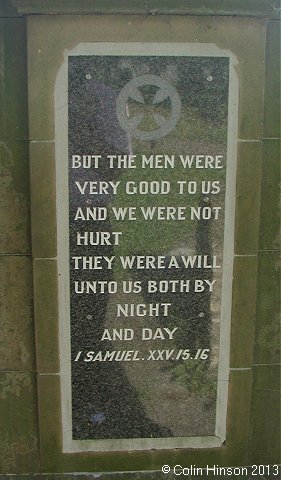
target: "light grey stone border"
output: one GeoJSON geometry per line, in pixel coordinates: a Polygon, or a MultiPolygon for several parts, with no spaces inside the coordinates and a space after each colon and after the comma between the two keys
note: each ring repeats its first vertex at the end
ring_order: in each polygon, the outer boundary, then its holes
{"type": "Polygon", "coordinates": [[[71,50],[64,50],[64,61],[58,72],[55,88],[55,138],[57,206],[57,236],[58,240],[57,251],[59,299],[60,364],[63,452],[109,451],[126,451],[158,449],[191,448],[212,448],[221,446],[226,437],[227,400],[228,396],[232,287],[234,248],[234,235],[237,155],[238,125],[238,80],[235,68],[238,62],[233,53],[219,48],[215,44],[175,43],[124,43],[103,42],[99,43],[81,43],[71,50]],[[222,289],[222,301],[220,335],[220,349],[218,371],[218,380],[215,436],[197,437],[148,438],[136,439],[72,440],[71,369],[70,342],[70,303],[69,270],[68,169],[68,56],[74,55],[125,55],[147,56],[151,55],[166,56],[211,56],[226,57],[230,58],[229,102],[226,181],[225,216],[222,289]]]}

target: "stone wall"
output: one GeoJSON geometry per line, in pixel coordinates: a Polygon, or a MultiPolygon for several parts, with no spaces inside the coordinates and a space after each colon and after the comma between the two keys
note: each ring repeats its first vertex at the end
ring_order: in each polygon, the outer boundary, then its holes
{"type": "Polygon", "coordinates": [[[33,313],[32,261],[30,231],[29,172],[27,110],[26,19],[19,16],[9,2],[3,1],[0,6],[0,42],[1,82],[0,87],[1,97],[0,120],[0,157],[1,210],[0,219],[1,229],[0,242],[1,254],[0,258],[1,292],[0,308],[1,312],[1,332],[0,336],[1,354],[0,390],[1,412],[0,428],[1,432],[1,473],[37,471],[39,467],[35,345],[33,313]]]}
{"type": "MultiPolygon", "coordinates": [[[[230,399],[229,403],[232,444],[221,457],[222,464],[241,465],[280,463],[280,438],[279,428],[280,336],[278,320],[279,297],[278,264],[280,249],[278,202],[280,135],[279,73],[280,69],[280,22],[277,2],[254,0],[246,2],[213,2],[213,6],[207,10],[200,2],[173,2],[149,2],[149,7],[140,7],[140,2],[84,2],[78,2],[2,0],[0,6],[0,99],[0,168],[1,202],[0,225],[1,298],[0,355],[0,400],[2,413],[0,420],[0,472],[4,474],[39,472],[97,471],[101,469],[102,461],[93,466],[93,460],[64,458],[59,453],[60,439],[48,434],[60,421],[57,376],[45,375],[45,365],[51,366],[51,373],[57,371],[57,359],[54,352],[43,346],[51,327],[54,343],[57,335],[52,298],[57,294],[50,289],[46,292],[45,287],[52,284],[55,276],[52,262],[40,259],[35,261],[33,273],[30,225],[30,189],[33,197],[33,217],[44,213],[51,216],[50,205],[40,201],[52,189],[52,180],[47,169],[39,192],[35,185],[38,165],[33,169],[31,186],[29,180],[29,141],[27,113],[27,54],[26,15],[31,14],[134,13],[154,15],[161,12],[166,14],[238,16],[244,22],[255,20],[255,30],[265,50],[265,65],[256,65],[261,86],[265,80],[263,126],[259,121],[254,105],[248,105],[246,97],[240,122],[245,133],[239,146],[237,191],[236,243],[235,252],[232,341],[230,399]],[[51,323],[35,332],[33,308],[35,299],[38,320],[43,307],[47,309],[51,323]],[[252,347],[247,351],[236,343],[242,331],[252,347]],[[247,290],[241,280],[247,276],[247,290]],[[38,391],[42,402],[38,411],[38,391]],[[44,392],[53,392],[48,398],[44,392]],[[33,277],[36,286],[33,290],[33,277]]],[[[159,464],[164,463],[166,453],[146,454],[140,459],[127,456],[108,458],[109,470],[157,470],[159,464]]],[[[34,221],[33,236],[33,257],[48,256],[53,247],[50,242],[47,253],[40,255],[40,239],[48,236],[48,220],[39,230],[34,221]]],[[[31,148],[38,158],[42,169],[47,168],[43,156],[50,147],[33,144],[31,148]]],[[[213,458],[210,452],[201,452],[190,457],[193,463],[209,463],[213,458]]],[[[116,476],[116,478],[165,478],[159,473],[116,476]]],[[[71,478],[70,475],[48,475],[41,478],[71,478]]],[[[175,452],[175,464],[180,454],[175,452]]]]}

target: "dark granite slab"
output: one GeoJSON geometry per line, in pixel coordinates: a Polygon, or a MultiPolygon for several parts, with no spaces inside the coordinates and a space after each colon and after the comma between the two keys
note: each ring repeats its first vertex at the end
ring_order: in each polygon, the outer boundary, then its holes
{"type": "Polygon", "coordinates": [[[101,439],[212,436],[215,432],[217,373],[219,347],[224,219],[229,75],[229,58],[213,56],[157,56],[79,55],[69,57],[69,212],[71,319],[72,397],[73,439],[101,439]]]}

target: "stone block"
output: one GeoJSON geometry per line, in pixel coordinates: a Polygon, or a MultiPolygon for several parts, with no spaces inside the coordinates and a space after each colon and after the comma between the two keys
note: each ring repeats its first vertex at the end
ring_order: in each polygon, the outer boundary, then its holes
{"type": "Polygon", "coordinates": [[[256,309],[255,301],[256,295],[257,269],[257,257],[242,257],[235,257],[234,265],[233,286],[232,315],[231,342],[231,351],[230,364],[232,368],[246,368],[251,366],[253,361],[254,328],[256,309]]]}
{"type": "Polygon", "coordinates": [[[0,61],[3,66],[0,83],[0,140],[18,140],[27,138],[27,82],[26,59],[26,32],[25,19],[20,18],[0,18],[0,61]]]}
{"type": "Polygon", "coordinates": [[[260,199],[261,165],[261,144],[257,142],[240,142],[238,150],[237,180],[236,203],[235,249],[235,254],[242,255],[256,255],[258,251],[259,223],[260,199]]]}
{"type": "Polygon", "coordinates": [[[251,463],[264,464],[280,464],[280,367],[271,365],[265,366],[257,365],[254,369],[254,382],[252,408],[251,417],[252,415],[250,450],[250,459],[251,463]]]}
{"type": "Polygon", "coordinates": [[[280,266],[279,268],[280,257],[279,252],[260,252],[258,261],[259,261],[258,271],[257,310],[256,332],[255,345],[255,363],[267,364],[268,363],[280,363],[280,325],[279,321],[280,293],[280,266]]]}
{"type": "Polygon", "coordinates": [[[37,371],[40,373],[53,373],[59,371],[58,331],[57,291],[57,275],[56,260],[39,259],[34,261],[34,307],[36,322],[36,339],[37,355],[36,359],[37,365],[37,371]]]}
{"type": "Polygon", "coordinates": [[[1,4],[0,5],[0,17],[17,17],[18,15],[16,8],[11,4],[10,0],[2,0],[1,4]]]}
{"type": "Polygon", "coordinates": [[[38,435],[37,426],[36,388],[34,375],[26,372],[0,372],[0,395],[1,413],[0,426],[1,432],[0,465],[1,473],[25,473],[38,471],[39,467],[38,435]]]}
{"type": "Polygon", "coordinates": [[[249,458],[248,443],[250,424],[251,398],[252,376],[251,369],[246,369],[244,370],[232,370],[230,374],[229,396],[228,411],[227,436],[225,444],[227,448],[226,458],[231,459],[232,461],[232,465],[248,465],[249,458]]]}
{"type": "Polygon", "coordinates": [[[1,192],[0,207],[0,252],[4,254],[29,254],[31,249],[30,242],[30,216],[29,193],[28,149],[26,141],[0,141],[0,188],[1,192]]]}
{"type": "Polygon", "coordinates": [[[0,273],[1,281],[0,302],[1,318],[0,337],[1,361],[0,365],[2,370],[14,370],[21,371],[34,369],[35,362],[34,353],[34,335],[32,298],[33,294],[32,289],[32,270],[31,259],[23,256],[0,256],[0,273]]]}
{"type": "Polygon", "coordinates": [[[263,141],[262,162],[261,204],[260,221],[259,249],[263,250],[276,250],[280,249],[281,243],[280,218],[281,218],[280,197],[280,140],[276,139],[268,139],[263,141]]]}
{"type": "Polygon", "coordinates": [[[39,143],[35,142],[30,144],[31,171],[31,212],[32,234],[32,249],[34,258],[50,258],[56,256],[56,193],[55,174],[54,151],[54,144],[50,143],[39,143]]]}
{"type": "Polygon", "coordinates": [[[265,95],[264,102],[265,100],[264,113],[264,138],[280,138],[280,39],[280,20],[270,20],[267,25],[266,46],[265,69],[265,95]]]}
{"type": "Polygon", "coordinates": [[[243,0],[237,0],[230,2],[227,0],[214,0],[209,4],[199,0],[189,0],[188,4],[185,0],[178,0],[175,2],[172,0],[151,0],[145,4],[140,3],[139,0],[119,0],[117,3],[110,0],[96,0],[94,3],[90,0],[80,0],[79,5],[73,0],[69,0],[63,3],[59,3],[55,0],[45,0],[44,3],[39,3],[35,0],[11,0],[20,13],[29,14],[142,14],[151,15],[162,14],[208,15],[255,16],[260,17],[267,16],[278,17],[279,8],[279,4],[277,0],[269,2],[266,0],[248,0],[246,4],[243,0]]]}

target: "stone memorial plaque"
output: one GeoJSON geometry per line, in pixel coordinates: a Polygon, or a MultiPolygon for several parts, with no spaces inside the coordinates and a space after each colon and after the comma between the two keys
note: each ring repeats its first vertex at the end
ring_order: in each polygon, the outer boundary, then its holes
{"type": "Polygon", "coordinates": [[[68,54],[57,80],[56,95],[56,139],[58,210],[58,258],[60,285],[60,327],[64,450],[110,450],[183,447],[188,446],[217,446],[224,442],[227,401],[235,185],[236,87],[232,55],[211,45],[196,46],[180,44],[91,44],[80,46],[68,54]]]}

